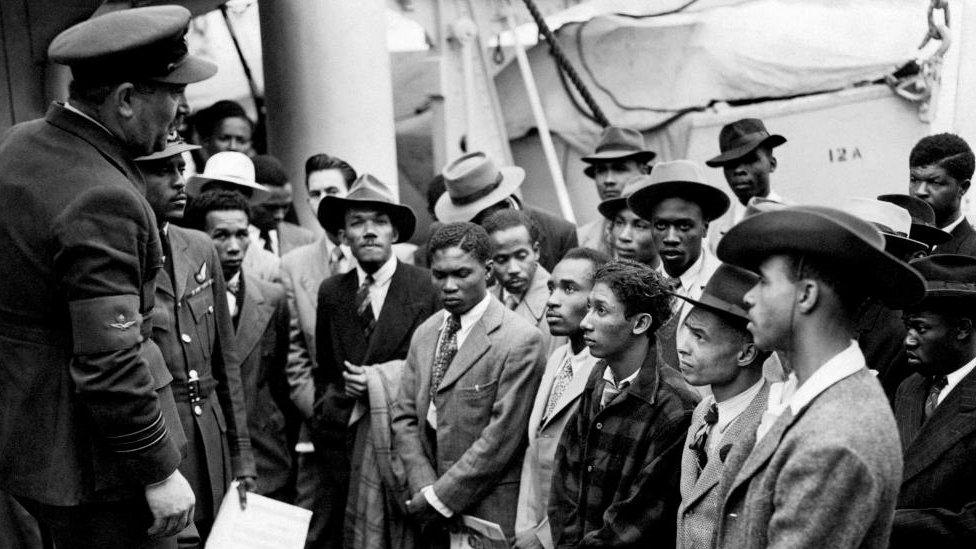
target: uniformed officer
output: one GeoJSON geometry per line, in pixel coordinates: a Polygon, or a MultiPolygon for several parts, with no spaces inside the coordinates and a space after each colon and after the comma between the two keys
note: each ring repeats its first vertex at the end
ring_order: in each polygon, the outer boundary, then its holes
{"type": "Polygon", "coordinates": [[[194,525],[178,535],[180,547],[197,547],[205,542],[228,485],[235,478],[244,481],[240,484],[254,490],[256,471],[250,447],[239,361],[235,353],[233,325],[227,307],[226,287],[219,258],[211,239],[202,232],[177,226],[170,222],[182,219],[187,199],[182,171],[186,164],[180,153],[196,147],[174,142],[163,151],[136,159],[146,181],[146,195],[158,223],[164,256],[164,268],[156,275],[156,307],[154,311],[152,337],[159,347],[173,379],[173,391],[182,425],[188,439],[187,452],[179,468],[192,486],[197,499],[194,525]]]}
{"type": "Polygon", "coordinates": [[[184,37],[191,14],[184,8],[169,6],[118,11],[72,26],[54,39],[48,51],[51,60],[71,66],[73,79],[67,103],[52,104],[45,118],[14,126],[0,145],[0,248],[5,259],[0,263],[0,396],[0,487],[13,495],[34,515],[59,548],[91,547],[116,548],[172,546],[172,535],[186,526],[192,517],[194,497],[185,479],[177,470],[185,440],[173,403],[169,375],[157,346],[149,339],[155,275],[162,263],[160,242],[152,210],[143,196],[144,184],[132,157],[163,149],[186,83],[207,79],[217,71],[213,64],[188,54],[184,37]]]}

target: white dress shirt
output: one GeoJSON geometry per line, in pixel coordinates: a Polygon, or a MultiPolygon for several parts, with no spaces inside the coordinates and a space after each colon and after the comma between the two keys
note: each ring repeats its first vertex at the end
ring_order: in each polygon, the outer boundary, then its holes
{"type": "Polygon", "coordinates": [[[961,212],[960,215],[953,221],[946,226],[941,229],[945,231],[951,233],[957,226],[961,224],[964,218],[964,216],[961,212]]]}
{"type": "MultiPolygon", "coordinates": [[[[369,288],[369,296],[371,308],[375,319],[379,319],[380,314],[388,292],[391,280],[396,268],[397,263],[397,259],[395,255],[391,254],[390,258],[373,274],[373,282],[369,288]]],[[[367,274],[358,263],[356,269],[358,282],[357,287],[361,287],[366,280],[367,274]]]]}
{"type": "MultiPolygon", "coordinates": [[[[707,441],[708,445],[707,453],[712,454],[718,446],[724,432],[732,422],[736,420],[748,407],[762,387],[765,380],[761,379],[744,391],[722,402],[716,402],[718,413],[718,417],[717,421],[710,431],[707,441]]],[[[710,395],[708,398],[714,400],[714,396],[710,395]]]]}
{"type": "MultiPolygon", "coordinates": [[[[228,307],[231,318],[236,317],[238,313],[237,298],[235,294],[228,289],[226,295],[228,307]]],[[[227,281],[227,287],[239,284],[241,273],[240,269],[231,279],[227,281]]]]}

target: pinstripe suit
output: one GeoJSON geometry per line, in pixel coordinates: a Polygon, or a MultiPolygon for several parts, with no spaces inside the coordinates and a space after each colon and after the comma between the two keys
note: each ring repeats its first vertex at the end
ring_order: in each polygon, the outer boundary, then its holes
{"type": "Polygon", "coordinates": [[[891,547],[976,547],[976,428],[976,369],[961,380],[948,394],[926,422],[924,415],[924,404],[927,394],[926,378],[914,373],[900,385],[896,396],[894,409],[904,449],[904,471],[891,538],[891,547]]]}
{"type": "Polygon", "coordinates": [[[747,444],[751,446],[750,436],[757,428],[764,412],[769,391],[769,383],[765,381],[762,387],[743,412],[729,424],[714,452],[710,452],[704,469],[699,468],[697,457],[689,447],[694,442],[697,431],[703,425],[705,414],[712,401],[711,397],[701,401],[694,410],[682,454],[680,487],[682,500],[678,510],[677,523],[677,548],[708,548],[712,546],[719,504],[721,497],[720,482],[725,475],[736,472],[726,470],[726,460],[732,449],[747,444]]]}

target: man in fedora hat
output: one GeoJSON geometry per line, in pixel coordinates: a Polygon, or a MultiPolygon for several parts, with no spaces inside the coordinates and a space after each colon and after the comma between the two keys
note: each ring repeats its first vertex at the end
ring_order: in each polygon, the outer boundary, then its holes
{"type": "Polygon", "coordinates": [[[976,372],[976,308],[976,258],[960,255],[937,254],[911,262],[926,280],[925,299],[905,311],[908,330],[904,343],[914,373],[899,386],[894,403],[894,411],[904,450],[904,473],[898,498],[891,538],[892,547],[968,547],[976,544],[976,491],[971,480],[976,472],[972,457],[976,451],[976,372]]]}
{"type": "MultiPolygon", "coordinates": [[[[356,267],[345,274],[334,276],[324,281],[319,289],[315,335],[317,368],[313,369],[315,396],[313,415],[309,422],[316,458],[327,464],[323,488],[329,495],[326,507],[312,510],[321,515],[325,528],[319,541],[326,547],[352,546],[353,533],[364,526],[363,521],[376,522],[376,517],[346,515],[348,494],[351,509],[369,487],[360,482],[363,446],[370,441],[371,416],[367,412],[369,403],[378,395],[367,394],[367,369],[393,368],[397,380],[415,328],[439,308],[429,271],[399,262],[392,250],[393,243],[410,239],[417,222],[411,208],[396,203],[389,188],[370,174],[361,174],[345,197],[325,196],[317,213],[323,226],[339,235],[349,247],[356,260],[356,267]]],[[[378,522],[389,527],[403,523],[394,516],[378,522]]],[[[397,492],[391,492],[390,497],[401,497],[397,492]]],[[[394,387],[387,394],[397,394],[394,387]]],[[[387,486],[388,491],[399,487],[387,486]]]]}
{"type": "Polygon", "coordinates": [[[682,375],[691,386],[710,388],[710,392],[694,410],[683,450],[680,485],[682,500],[678,510],[677,548],[712,547],[722,480],[736,473],[725,466],[734,447],[741,448],[749,442],[765,410],[769,383],[763,379],[763,363],[770,354],[758,349],[746,327],[748,319],[743,300],[745,294],[759,280],[755,274],[723,263],[711,278],[699,300],[683,298],[693,306],[679,330],[678,351],[682,375]]]}
{"type": "MultiPolygon", "coordinates": [[[[649,164],[657,154],[645,148],[644,140],[641,133],[632,129],[612,126],[604,129],[596,148],[592,154],[581,158],[587,165],[583,172],[594,181],[601,202],[621,197],[628,180],[639,175],[647,174],[650,170],[649,164]]],[[[610,254],[608,238],[609,224],[605,219],[598,219],[579,227],[578,238],[581,246],[593,248],[610,254]]]]}
{"type": "Polygon", "coordinates": [[[637,190],[646,186],[653,181],[647,176],[636,176],[629,180],[620,196],[603,200],[597,207],[598,211],[609,224],[608,231],[608,243],[613,259],[626,259],[639,262],[656,269],[660,267],[660,261],[654,241],[654,236],[650,221],[640,217],[627,205],[627,198],[637,190]]]}
{"type": "MultiPolygon", "coordinates": [[[[729,209],[730,200],[726,194],[708,183],[700,166],[688,159],[659,163],[649,176],[648,184],[627,197],[627,205],[640,217],[650,221],[654,243],[661,260],[660,272],[668,278],[675,293],[679,296],[698,299],[719,262],[702,243],[710,222],[722,216],[729,209]]],[[[678,328],[689,308],[682,303],[676,303],[677,314],[663,326],[659,338],[658,351],[666,364],[676,368],[678,361],[675,343],[678,328]]]]}
{"type": "Polygon", "coordinates": [[[770,134],[761,119],[745,118],[726,125],[720,130],[719,138],[720,154],[706,161],[709,167],[722,168],[724,176],[737,201],[730,210],[729,214],[716,222],[709,233],[710,243],[714,247],[731,226],[741,221],[745,215],[745,207],[752,197],[767,198],[776,202],[785,202],[770,186],[770,174],[776,170],[777,160],[773,154],[774,148],[786,143],[786,138],[777,134],[770,134]]]}
{"type": "Polygon", "coordinates": [[[976,159],[968,143],[957,135],[947,133],[925,136],[914,146],[909,155],[910,180],[909,194],[929,203],[935,214],[936,226],[952,235],[952,239],[939,245],[938,253],[962,254],[976,257],[976,232],[963,214],[961,207],[963,196],[968,192],[976,165],[976,159]]]}
{"type": "Polygon", "coordinates": [[[760,273],[760,280],[744,297],[749,319],[748,328],[760,349],[784,353],[796,391],[783,391],[774,400],[772,387],[767,411],[756,432],[756,442],[719,504],[716,547],[886,547],[903,467],[896,423],[878,380],[868,371],[858,344],[853,340],[855,316],[863,297],[875,296],[895,310],[915,303],[923,296],[924,284],[918,272],[883,250],[884,239],[870,223],[836,209],[798,205],[755,215],[734,226],[718,246],[721,260],[760,273]]]}
{"type": "Polygon", "coordinates": [[[56,36],[48,48],[48,59],[72,68],[67,102],[52,104],[44,118],[11,127],[0,145],[0,203],[5,213],[0,220],[4,283],[0,292],[0,323],[5,341],[0,350],[0,487],[14,496],[34,515],[57,547],[157,547],[173,543],[169,538],[192,521],[194,495],[177,468],[186,439],[177,420],[165,410],[175,410],[167,369],[149,335],[155,276],[163,261],[155,217],[144,196],[144,181],[132,159],[164,149],[186,84],[203,80],[216,73],[215,65],[188,53],[185,39],[191,12],[179,6],[156,6],[109,13],[74,25],[56,36]]]}
{"type": "Polygon", "coordinates": [[[450,163],[442,170],[446,191],[436,203],[434,209],[437,220],[443,223],[469,221],[480,224],[497,210],[508,208],[522,210],[529,214],[540,230],[540,264],[548,270],[552,269],[566,251],[578,245],[575,226],[566,221],[537,209],[523,205],[515,195],[525,178],[525,172],[521,167],[509,166],[498,167],[482,151],[464,155],[450,163]]]}
{"type": "Polygon", "coordinates": [[[877,196],[877,199],[886,202],[899,206],[907,210],[911,217],[911,227],[908,237],[913,240],[924,243],[927,247],[926,252],[931,252],[933,247],[946,242],[953,238],[951,234],[935,226],[935,214],[930,204],[916,197],[906,194],[884,194],[877,196]]]}

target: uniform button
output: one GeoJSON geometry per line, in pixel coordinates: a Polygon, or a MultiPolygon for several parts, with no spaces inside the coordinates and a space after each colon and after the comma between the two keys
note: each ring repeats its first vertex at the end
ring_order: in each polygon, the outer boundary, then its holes
{"type": "Polygon", "coordinates": [[[180,302],[176,302],[176,308],[178,309],[182,307],[182,303],[180,302]]]}
{"type": "Polygon", "coordinates": [[[197,405],[194,405],[193,410],[194,414],[197,416],[201,416],[203,412],[201,406],[197,405]]]}
{"type": "Polygon", "coordinates": [[[181,335],[181,340],[185,343],[189,343],[192,341],[190,336],[189,335],[184,333],[184,334],[181,335]]]}
{"type": "Polygon", "coordinates": [[[592,472],[593,468],[593,466],[591,465],[589,466],[587,466],[587,472],[592,472]]]}
{"type": "Polygon", "coordinates": [[[208,306],[208,313],[213,313],[214,311],[214,310],[213,306],[208,306]]]}
{"type": "Polygon", "coordinates": [[[601,424],[603,423],[598,422],[595,426],[597,430],[602,430],[603,425],[601,424]]]}
{"type": "Polygon", "coordinates": [[[192,369],[188,371],[188,377],[190,381],[195,381],[199,379],[199,375],[197,371],[194,369],[192,369]]]}
{"type": "Polygon", "coordinates": [[[144,338],[141,335],[137,337],[137,342],[140,343],[144,342],[144,338]]]}

